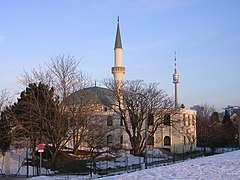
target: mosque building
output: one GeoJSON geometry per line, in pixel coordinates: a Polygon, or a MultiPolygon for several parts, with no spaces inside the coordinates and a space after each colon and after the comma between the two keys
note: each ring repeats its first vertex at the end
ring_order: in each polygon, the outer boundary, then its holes
{"type": "MultiPolygon", "coordinates": [[[[195,150],[196,146],[196,111],[194,110],[186,109],[182,106],[179,112],[172,116],[167,114],[164,118],[164,125],[158,129],[154,135],[153,140],[149,146],[156,148],[162,148],[170,150],[172,152],[180,153],[195,150]],[[174,119],[178,119],[177,124],[173,126],[169,123],[174,119]]],[[[111,109],[110,106],[114,103],[114,99],[111,95],[112,92],[105,88],[95,86],[93,87],[87,88],[75,92],[68,97],[68,101],[70,99],[74,101],[74,105],[77,106],[81,102],[82,104],[81,98],[82,96],[89,97],[87,102],[84,103],[89,103],[89,106],[94,107],[96,112],[104,114],[106,118],[105,126],[121,126],[121,121],[111,109]]],[[[123,67],[122,56],[123,51],[122,48],[119,19],[118,18],[114,50],[114,65],[112,68],[112,73],[114,77],[114,81],[117,83],[121,83],[123,81],[123,77],[125,73],[125,67],[123,67]]],[[[121,145],[125,148],[129,150],[131,149],[129,138],[127,134],[123,128],[116,129],[114,131],[110,132],[106,136],[106,142],[109,144],[116,142],[121,145]]],[[[179,74],[177,73],[176,58],[176,53],[175,55],[175,64],[173,77],[173,81],[175,88],[175,106],[178,107],[178,92],[179,74]]]]}

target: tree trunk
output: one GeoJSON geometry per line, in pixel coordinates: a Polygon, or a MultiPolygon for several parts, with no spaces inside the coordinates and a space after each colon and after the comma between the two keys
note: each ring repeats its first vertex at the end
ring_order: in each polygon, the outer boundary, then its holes
{"type": "Polygon", "coordinates": [[[94,156],[93,161],[93,173],[96,174],[97,172],[96,158],[94,156]]]}
{"type": "Polygon", "coordinates": [[[204,142],[204,157],[206,154],[206,144],[204,142]]]}
{"type": "Polygon", "coordinates": [[[55,170],[56,166],[56,158],[57,154],[55,153],[52,154],[51,163],[52,169],[55,170]]]}
{"type": "Polygon", "coordinates": [[[138,156],[143,156],[144,154],[144,149],[142,149],[141,145],[140,147],[141,142],[140,144],[139,139],[137,139],[136,135],[135,137],[131,137],[131,139],[130,140],[133,151],[133,155],[138,156]]]}

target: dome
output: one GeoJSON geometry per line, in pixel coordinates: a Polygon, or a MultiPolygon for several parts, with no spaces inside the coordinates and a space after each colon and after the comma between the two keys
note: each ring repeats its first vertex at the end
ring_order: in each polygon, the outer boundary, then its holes
{"type": "Polygon", "coordinates": [[[106,88],[104,88],[95,86],[93,87],[85,88],[75,92],[70,95],[64,100],[64,104],[68,105],[75,104],[80,104],[84,103],[91,104],[102,104],[106,106],[110,106],[110,105],[114,104],[114,95],[112,91],[106,88]]]}

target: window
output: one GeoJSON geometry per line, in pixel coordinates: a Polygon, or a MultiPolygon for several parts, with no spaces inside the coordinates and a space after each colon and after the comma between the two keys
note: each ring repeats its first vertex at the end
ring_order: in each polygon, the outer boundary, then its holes
{"type": "Polygon", "coordinates": [[[120,144],[123,144],[123,136],[121,136],[120,139],[120,144]]]}
{"type": "Polygon", "coordinates": [[[188,115],[188,126],[192,125],[190,124],[191,122],[191,117],[192,116],[188,115]]]}
{"type": "Polygon", "coordinates": [[[108,110],[107,106],[106,108],[105,106],[104,111],[107,112],[108,110]]]}
{"type": "Polygon", "coordinates": [[[164,116],[164,125],[170,126],[170,120],[171,118],[169,114],[168,114],[164,116]]]}
{"type": "Polygon", "coordinates": [[[107,119],[107,126],[113,126],[113,120],[112,116],[109,116],[107,119]]]}
{"type": "Polygon", "coordinates": [[[73,112],[77,112],[77,109],[74,105],[73,110],[73,112]]]}
{"type": "Polygon", "coordinates": [[[152,145],[153,147],[154,143],[154,137],[152,136],[148,136],[147,143],[147,145],[152,145]]]}
{"type": "Polygon", "coordinates": [[[138,115],[137,114],[133,114],[133,116],[132,117],[134,122],[137,122],[138,120],[138,115]]]}
{"type": "Polygon", "coordinates": [[[165,136],[164,139],[164,146],[170,146],[171,144],[170,140],[171,142],[171,140],[169,136],[165,136]]]}
{"type": "Polygon", "coordinates": [[[186,126],[186,116],[187,115],[183,114],[183,125],[186,126]]]}
{"type": "Polygon", "coordinates": [[[123,126],[123,118],[120,118],[120,126],[123,126]]]}
{"type": "Polygon", "coordinates": [[[148,126],[152,126],[154,122],[154,118],[153,114],[148,114],[148,126]]]}
{"type": "Polygon", "coordinates": [[[108,135],[107,138],[107,144],[109,144],[113,143],[113,136],[112,135],[108,135]]]}
{"type": "Polygon", "coordinates": [[[192,123],[193,127],[195,124],[195,117],[196,116],[192,115],[192,123]]]}

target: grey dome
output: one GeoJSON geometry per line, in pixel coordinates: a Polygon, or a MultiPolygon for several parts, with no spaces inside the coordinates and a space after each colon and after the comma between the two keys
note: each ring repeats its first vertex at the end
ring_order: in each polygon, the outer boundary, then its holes
{"type": "Polygon", "coordinates": [[[114,104],[114,95],[112,91],[108,89],[100,87],[95,86],[95,87],[84,88],[84,89],[77,91],[68,96],[64,101],[64,104],[68,105],[75,104],[80,104],[84,103],[91,104],[102,104],[106,106],[110,106],[110,105],[114,104]]]}

